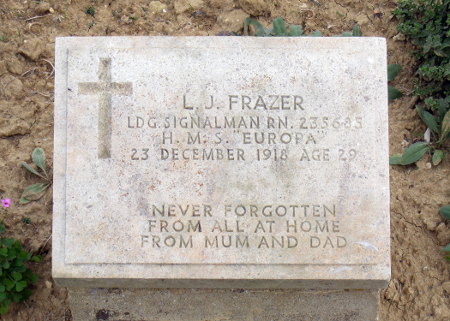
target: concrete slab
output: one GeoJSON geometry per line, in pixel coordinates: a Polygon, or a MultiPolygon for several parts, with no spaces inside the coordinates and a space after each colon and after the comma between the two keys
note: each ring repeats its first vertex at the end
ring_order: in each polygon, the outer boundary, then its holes
{"type": "Polygon", "coordinates": [[[263,291],[253,290],[198,290],[122,289],[71,289],[69,293],[72,315],[75,321],[97,321],[101,320],[116,321],[136,321],[201,321],[238,320],[267,321],[271,320],[286,321],[300,320],[305,321],[373,321],[378,320],[378,312],[379,296],[377,290],[328,291],[278,290],[263,291]]]}
{"type": "Polygon", "coordinates": [[[386,286],[390,276],[390,253],[386,42],[380,38],[307,38],[193,37],[110,37],[80,38],[72,37],[56,39],[53,258],[53,277],[60,285],[88,287],[143,287],[336,288],[380,288],[386,286]]]}

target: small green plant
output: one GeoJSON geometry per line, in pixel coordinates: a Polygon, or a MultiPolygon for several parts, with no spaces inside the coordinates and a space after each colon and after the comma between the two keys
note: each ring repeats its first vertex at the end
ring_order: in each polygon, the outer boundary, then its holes
{"type": "Polygon", "coordinates": [[[40,177],[46,181],[45,183],[41,183],[33,184],[26,188],[23,193],[21,197],[20,203],[25,204],[40,199],[44,194],[47,189],[51,184],[51,170],[47,174],[46,167],[46,162],[45,153],[43,149],[39,148],[35,148],[32,154],[32,160],[36,166],[42,170],[43,175],[38,172],[38,171],[27,164],[23,162],[21,164],[28,170],[32,173],[40,177]]]}
{"type": "MultiPolygon", "coordinates": [[[[440,210],[439,210],[442,216],[447,219],[450,220],[450,206],[443,206],[445,207],[441,207],[440,210]]],[[[450,252],[450,245],[449,243],[446,247],[441,250],[441,251],[446,252],[450,252]]],[[[450,255],[447,255],[446,258],[447,261],[450,261],[450,255]]]]}
{"type": "Polygon", "coordinates": [[[401,22],[396,28],[416,45],[418,49],[413,53],[421,64],[417,71],[418,79],[415,80],[415,95],[420,97],[424,103],[416,105],[416,109],[420,117],[428,127],[424,135],[425,142],[417,142],[408,147],[402,156],[397,154],[390,157],[390,165],[407,165],[415,162],[428,152],[432,154],[432,164],[437,165],[444,159],[450,130],[450,0],[437,1],[433,0],[405,0],[399,2],[398,7],[393,13],[401,22]]]}
{"type": "MultiPolygon", "coordinates": [[[[41,255],[34,256],[23,249],[20,242],[12,238],[1,238],[0,257],[0,314],[4,314],[8,311],[8,307],[11,301],[16,302],[24,301],[29,298],[32,292],[29,286],[36,283],[38,278],[38,275],[24,265],[24,262],[31,260],[37,262],[41,262],[41,255]]],[[[10,203],[10,199],[0,200],[2,204],[5,215],[0,223],[3,228],[2,234],[4,231],[4,220],[7,215],[7,208],[9,208],[10,203]]]]}
{"type": "Polygon", "coordinates": [[[423,109],[420,105],[416,105],[416,109],[419,115],[428,127],[427,131],[433,138],[433,142],[418,142],[413,144],[405,150],[403,155],[396,154],[390,157],[389,161],[391,165],[409,165],[419,160],[425,153],[429,152],[433,155],[432,160],[433,165],[438,165],[445,157],[443,148],[448,139],[450,132],[450,112],[444,109],[435,116],[423,109]]]}
{"type": "Polygon", "coordinates": [[[30,218],[28,217],[24,217],[22,220],[23,223],[26,224],[31,224],[32,222],[30,218]]]}
{"type": "MultiPolygon", "coordinates": [[[[418,49],[414,52],[414,56],[418,59],[421,64],[417,72],[419,78],[416,83],[415,94],[423,98],[434,96],[437,99],[447,97],[450,90],[450,0],[437,1],[435,0],[406,0],[398,2],[398,6],[393,13],[401,22],[396,28],[416,45],[418,49]]],[[[449,101],[447,101],[447,110],[449,107],[449,101]]]]}
{"type": "MultiPolygon", "coordinates": [[[[293,37],[305,36],[302,29],[301,25],[297,25],[291,24],[289,27],[289,32],[282,18],[278,17],[273,20],[273,26],[268,29],[263,27],[263,25],[256,20],[249,17],[244,19],[244,35],[248,37],[249,26],[253,26],[255,30],[255,36],[262,37],[267,37],[271,36],[280,37],[284,37],[288,36],[293,37]]],[[[347,37],[356,36],[360,36],[362,35],[357,25],[355,25],[352,33],[348,32],[344,32],[341,36],[347,37]]],[[[317,37],[321,37],[323,34],[319,31],[314,31],[313,33],[307,36],[317,37]]],[[[240,34],[233,32],[233,35],[237,36],[240,34]]]]}
{"type": "Polygon", "coordinates": [[[85,13],[90,15],[93,16],[95,15],[95,11],[93,7],[92,6],[88,6],[88,7],[85,11],[85,13]]]}

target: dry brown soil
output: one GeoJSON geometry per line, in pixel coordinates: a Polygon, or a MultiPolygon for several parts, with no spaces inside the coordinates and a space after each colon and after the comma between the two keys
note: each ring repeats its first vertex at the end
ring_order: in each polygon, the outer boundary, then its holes
{"type": "MultiPolygon", "coordinates": [[[[301,24],[307,35],[317,29],[327,37],[351,30],[355,23],[359,25],[364,36],[386,37],[388,46],[388,62],[402,64],[403,71],[392,84],[406,94],[403,98],[389,104],[390,154],[397,153],[418,139],[425,129],[411,104],[414,72],[418,65],[407,52],[413,48],[396,31],[397,20],[390,15],[398,1],[334,0],[166,0],[162,3],[145,0],[45,0],[41,1],[21,0],[0,0],[0,198],[12,198],[10,213],[6,221],[7,227],[6,236],[19,239],[26,249],[42,254],[43,262],[29,264],[40,276],[31,298],[24,303],[11,304],[9,311],[1,320],[72,320],[66,289],[58,287],[51,278],[52,189],[39,200],[26,205],[19,204],[20,195],[26,186],[41,181],[22,167],[20,161],[31,163],[30,155],[36,146],[46,150],[49,168],[52,164],[53,139],[54,37],[69,36],[160,36],[165,35],[202,36],[225,35],[232,31],[241,32],[244,18],[251,14],[267,27],[275,17],[281,16],[288,24],[301,24]],[[95,11],[94,17],[84,12],[91,5],[95,11]],[[33,224],[22,223],[24,217],[30,217],[33,224]]],[[[450,156],[437,167],[431,166],[429,156],[414,165],[406,167],[391,167],[391,218],[392,278],[387,289],[381,292],[380,320],[450,320],[450,290],[449,267],[440,249],[450,242],[450,228],[438,212],[439,207],[450,204],[450,187],[447,179],[450,167],[450,156]]]]}

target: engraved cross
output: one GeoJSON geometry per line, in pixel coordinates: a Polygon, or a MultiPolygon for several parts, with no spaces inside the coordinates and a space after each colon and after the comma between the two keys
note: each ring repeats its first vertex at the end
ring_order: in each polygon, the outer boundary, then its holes
{"type": "Polygon", "coordinates": [[[128,96],[132,95],[132,82],[127,82],[123,83],[111,82],[111,59],[107,58],[101,58],[98,72],[99,82],[86,82],[78,84],[78,95],[98,95],[98,150],[98,158],[111,158],[111,98],[113,94],[128,96]]]}

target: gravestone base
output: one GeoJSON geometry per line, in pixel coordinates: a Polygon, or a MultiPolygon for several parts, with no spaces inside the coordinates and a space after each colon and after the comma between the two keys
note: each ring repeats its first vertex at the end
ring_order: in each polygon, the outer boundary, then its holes
{"type": "Polygon", "coordinates": [[[245,320],[268,320],[335,321],[378,320],[379,296],[379,290],[267,290],[221,289],[101,289],[69,288],[69,296],[72,314],[74,321],[97,321],[101,320],[116,321],[154,321],[245,320]]]}

